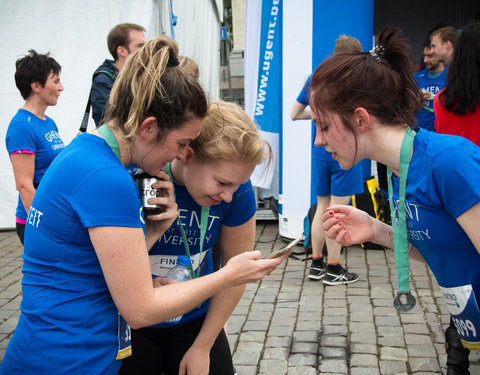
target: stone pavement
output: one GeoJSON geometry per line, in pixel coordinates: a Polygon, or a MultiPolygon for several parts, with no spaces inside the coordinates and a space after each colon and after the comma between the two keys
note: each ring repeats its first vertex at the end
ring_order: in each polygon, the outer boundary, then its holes
{"type": "MultiPolygon", "coordinates": [[[[444,329],[448,323],[449,317],[437,284],[427,266],[414,260],[410,262],[412,292],[417,298],[417,306],[408,313],[397,313],[392,304],[396,282],[396,273],[392,251],[364,250],[359,247],[351,247],[342,253],[342,264],[360,275],[360,281],[344,286],[324,286],[321,281],[311,281],[307,277],[309,263],[290,258],[263,280],[255,284],[248,284],[241,300],[228,322],[228,330],[234,363],[240,375],[285,375],[346,374],[350,375],[403,374],[445,374],[444,329]]],[[[0,231],[0,361],[18,320],[21,298],[21,282],[22,248],[14,231],[0,231]]],[[[278,222],[258,222],[256,249],[266,254],[285,245],[285,241],[278,235],[278,222]]],[[[479,352],[472,352],[470,356],[471,374],[477,374],[480,362],[479,352]]]]}

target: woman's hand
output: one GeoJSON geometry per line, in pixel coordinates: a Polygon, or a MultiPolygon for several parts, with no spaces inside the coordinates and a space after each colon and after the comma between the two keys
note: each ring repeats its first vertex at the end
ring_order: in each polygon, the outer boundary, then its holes
{"type": "Polygon", "coordinates": [[[194,343],[185,354],[182,359],[179,366],[179,375],[209,375],[210,357],[210,349],[202,348],[194,343]]]}
{"type": "Polygon", "coordinates": [[[234,285],[239,285],[260,280],[267,275],[274,271],[279,264],[289,256],[288,252],[277,258],[271,259],[262,259],[260,251],[253,251],[251,252],[245,252],[231,258],[223,268],[219,272],[228,272],[231,276],[231,280],[234,285]]]}
{"type": "Polygon", "coordinates": [[[374,237],[373,221],[374,219],[367,213],[351,206],[334,206],[326,209],[326,212],[322,215],[323,229],[325,230],[327,237],[335,240],[340,244],[347,247],[353,245],[368,241],[372,241],[374,237]]]}
{"type": "Polygon", "coordinates": [[[152,185],[152,188],[162,190],[162,196],[147,199],[149,204],[161,205],[165,208],[164,212],[156,215],[150,215],[145,217],[146,220],[145,224],[147,237],[147,248],[150,249],[153,244],[172,224],[178,216],[178,206],[175,200],[173,187],[173,183],[169,181],[169,177],[165,172],[160,172],[160,174],[156,176],[159,180],[152,185]]]}

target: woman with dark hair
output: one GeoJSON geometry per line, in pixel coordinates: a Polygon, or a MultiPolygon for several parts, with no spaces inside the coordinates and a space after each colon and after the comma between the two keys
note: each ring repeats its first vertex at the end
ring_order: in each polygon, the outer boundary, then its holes
{"type": "Polygon", "coordinates": [[[24,105],[20,108],[9,124],[6,137],[6,146],[12,165],[16,188],[19,193],[16,215],[16,229],[22,245],[24,241],[24,233],[27,216],[37,187],[50,164],[65,146],[58,134],[58,129],[54,121],[44,114],[47,108],[56,105],[59,97],[64,88],[60,80],[61,66],[48,54],[39,54],[31,49],[28,54],[16,61],[15,83],[25,101],[24,105]]]}
{"type": "MultiPolygon", "coordinates": [[[[444,89],[434,99],[435,127],[438,133],[462,136],[480,146],[480,24],[473,23],[466,26],[458,37],[447,77],[447,83],[444,89]]],[[[447,365],[453,362],[466,364],[468,369],[468,362],[469,350],[464,348],[461,344],[453,320],[446,332],[447,344],[447,365]]]]}
{"type": "Polygon", "coordinates": [[[447,84],[435,99],[434,103],[435,119],[435,127],[438,133],[458,135],[465,137],[480,146],[480,24],[470,24],[464,28],[457,41],[453,55],[447,78],[447,84]]]}
{"type": "MultiPolygon", "coordinates": [[[[480,293],[480,232],[477,227],[480,220],[480,190],[477,185],[480,172],[480,148],[465,138],[438,134],[420,129],[417,134],[413,129],[416,110],[421,106],[422,97],[410,71],[410,62],[406,53],[407,44],[398,36],[398,31],[386,29],[377,36],[375,48],[368,53],[343,54],[334,56],[320,65],[313,74],[310,105],[317,128],[316,144],[324,146],[346,170],[365,158],[376,160],[389,167],[389,193],[392,211],[392,227],[351,206],[335,206],[327,208],[322,218],[327,235],[344,246],[370,241],[395,249],[399,281],[399,294],[395,300],[395,306],[401,311],[407,311],[414,306],[414,297],[409,293],[408,276],[408,255],[422,257],[431,268],[445,297],[445,301],[465,347],[478,350],[480,346],[480,314],[477,303],[480,293]]],[[[457,374],[453,368],[449,374],[457,374]]]]}
{"type": "Polygon", "coordinates": [[[176,158],[185,160],[189,143],[200,133],[207,110],[207,101],[200,84],[179,67],[177,43],[167,37],[158,37],[147,42],[142,48],[131,55],[113,87],[106,124],[88,134],[80,134],[51,164],[33,200],[27,221],[25,236],[21,314],[0,368],[0,374],[118,374],[121,359],[131,355],[130,328],[139,328],[162,322],[185,313],[220,291],[262,278],[286,258],[260,259],[260,251],[246,252],[234,257],[219,271],[194,280],[160,286],[152,277],[147,251],[171,225],[178,215],[172,184],[162,170],[168,162],[176,158]],[[150,187],[164,190],[164,195],[147,199],[149,204],[165,206],[163,212],[144,216],[138,188],[125,166],[136,163],[146,173],[159,177],[150,187]]]}

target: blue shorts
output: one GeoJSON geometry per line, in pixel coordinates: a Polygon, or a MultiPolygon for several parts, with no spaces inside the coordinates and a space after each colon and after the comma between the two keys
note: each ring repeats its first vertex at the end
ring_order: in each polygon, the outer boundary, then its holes
{"type": "Polygon", "coordinates": [[[362,164],[358,163],[349,170],[343,170],[340,166],[338,162],[332,159],[331,161],[315,160],[314,179],[314,188],[315,186],[317,196],[327,196],[331,195],[340,197],[363,193],[363,181],[362,164]]]}

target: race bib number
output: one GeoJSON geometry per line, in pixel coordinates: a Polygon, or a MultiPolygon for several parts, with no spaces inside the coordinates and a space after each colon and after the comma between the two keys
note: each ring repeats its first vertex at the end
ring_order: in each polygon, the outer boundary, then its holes
{"type": "Polygon", "coordinates": [[[131,341],[131,329],[123,317],[118,312],[118,350],[116,358],[118,361],[129,356],[132,354],[131,341]]]}
{"type": "Polygon", "coordinates": [[[480,350],[480,313],[473,289],[471,285],[467,285],[458,287],[448,288],[440,287],[446,303],[464,347],[471,350],[480,350]]]}
{"type": "MultiPolygon", "coordinates": [[[[159,276],[165,276],[170,269],[176,265],[177,255],[149,255],[150,262],[152,275],[156,277],[159,276]]],[[[200,265],[200,276],[203,275],[204,262],[209,251],[204,251],[201,255],[197,253],[192,256],[192,267],[195,272],[200,265]]]]}

